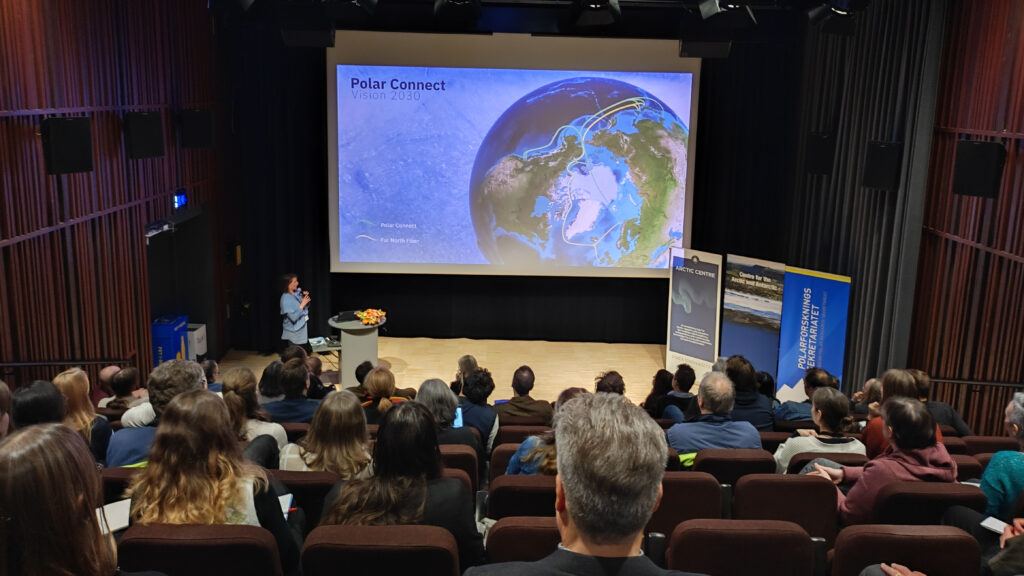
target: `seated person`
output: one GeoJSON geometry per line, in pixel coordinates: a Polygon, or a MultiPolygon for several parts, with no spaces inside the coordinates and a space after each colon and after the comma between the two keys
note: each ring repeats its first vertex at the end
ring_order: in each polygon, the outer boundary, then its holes
{"type": "Polygon", "coordinates": [[[509,575],[578,576],[622,574],[644,576],[682,574],[658,568],[641,550],[645,526],[660,502],[667,449],[661,428],[641,408],[634,406],[623,396],[610,394],[583,394],[561,406],[556,419],[559,448],[555,489],[556,524],[562,540],[557,550],[539,561],[488,565],[468,570],[465,576],[509,575]]]}
{"type": "Polygon", "coordinates": [[[493,407],[487,404],[487,399],[493,391],[495,386],[490,372],[484,368],[478,368],[464,377],[463,396],[459,404],[462,409],[464,425],[472,427],[477,429],[483,442],[486,453],[491,453],[499,424],[497,413],[493,407]]]}
{"type": "Polygon", "coordinates": [[[878,378],[869,378],[863,385],[862,390],[855,392],[850,400],[854,403],[852,413],[860,415],[866,415],[870,413],[870,406],[873,404],[879,406],[881,402],[881,380],[878,378]]]}
{"type": "Polygon", "coordinates": [[[1017,451],[1001,451],[994,453],[981,478],[981,488],[986,495],[988,503],[986,510],[987,515],[996,517],[1006,522],[1010,522],[1015,505],[1020,495],[1024,494],[1024,441],[1024,393],[1018,392],[1013,395],[1004,412],[1004,423],[1007,434],[1017,439],[1021,449],[1017,451]]]}
{"type": "Polygon", "coordinates": [[[441,477],[442,465],[433,416],[425,406],[416,402],[404,402],[395,405],[383,414],[374,448],[372,478],[340,482],[332,488],[325,499],[326,504],[321,525],[388,525],[417,524],[439,526],[451,532],[458,546],[460,567],[474,566],[484,561],[483,541],[475,523],[473,498],[460,479],[441,477]]]}
{"type": "MultiPolygon", "coordinates": [[[[365,381],[366,375],[375,367],[370,361],[364,361],[355,368],[355,376],[359,386],[348,388],[347,389],[357,395],[361,402],[369,401],[369,396],[365,386],[365,381]]],[[[409,399],[415,399],[417,391],[413,388],[396,388],[391,396],[409,399]]],[[[391,364],[383,359],[378,360],[378,366],[385,368],[390,370],[391,364]]]]}
{"type": "Polygon", "coordinates": [[[528,365],[522,365],[514,372],[512,384],[514,395],[509,401],[494,405],[498,415],[499,421],[510,416],[521,419],[533,418],[540,424],[550,426],[553,413],[553,408],[549,402],[533,399],[529,394],[534,387],[535,377],[534,373],[528,365]]]}
{"type": "MultiPolygon", "coordinates": [[[[881,381],[882,403],[884,404],[888,399],[896,397],[918,398],[917,385],[915,380],[908,370],[890,369],[883,374],[881,381]]],[[[884,453],[889,446],[888,438],[883,433],[883,423],[881,418],[875,417],[869,420],[862,432],[862,440],[866,448],[866,454],[869,459],[873,459],[884,453]]],[[[943,442],[941,431],[936,423],[935,432],[938,442],[943,442]]]]}
{"type": "Polygon", "coordinates": [[[476,451],[481,477],[486,468],[486,455],[483,450],[481,439],[467,426],[454,427],[458,405],[458,398],[445,382],[437,378],[424,381],[421,385],[415,401],[427,407],[434,416],[437,426],[438,443],[442,445],[467,445],[476,451]]]}
{"type": "Polygon", "coordinates": [[[274,360],[264,368],[258,382],[258,401],[261,406],[284,399],[284,394],[279,381],[280,371],[284,364],[279,360],[274,360]]]}
{"type": "Polygon", "coordinates": [[[90,390],[90,399],[94,406],[98,406],[101,399],[113,396],[114,392],[111,386],[112,378],[121,370],[120,366],[114,365],[109,365],[100,370],[97,385],[90,390]]]}
{"type": "Polygon", "coordinates": [[[267,435],[274,439],[278,449],[283,448],[288,442],[287,433],[281,425],[270,421],[270,417],[260,406],[258,402],[257,381],[255,375],[251,369],[244,367],[235,367],[225,373],[222,385],[222,395],[229,412],[233,431],[241,441],[250,442],[260,436],[267,435]]]}
{"type": "Polygon", "coordinates": [[[456,395],[461,397],[465,378],[466,376],[479,368],[477,360],[471,355],[463,355],[457,360],[458,367],[453,380],[450,385],[451,389],[456,395]]]}
{"type": "Polygon", "coordinates": [[[623,395],[625,388],[625,383],[620,373],[614,370],[610,370],[599,375],[595,380],[595,393],[609,393],[623,395]]]}
{"type": "Polygon", "coordinates": [[[954,428],[959,436],[969,436],[974,435],[973,431],[964,421],[958,412],[949,404],[941,401],[929,400],[931,385],[930,377],[924,371],[916,369],[908,369],[907,372],[914,378],[918,393],[918,399],[926,405],[938,425],[946,425],[954,428]]]}
{"type": "Polygon", "coordinates": [[[222,399],[211,392],[197,389],[177,395],[163,410],[147,466],[135,476],[129,489],[131,500],[130,521],[140,523],[188,524],[229,524],[263,526],[273,535],[279,551],[282,570],[286,574],[295,573],[299,560],[299,539],[284,519],[277,493],[270,486],[264,469],[244,460],[240,446],[231,428],[227,409],[222,399]]]}
{"type": "Polygon", "coordinates": [[[765,371],[758,371],[756,375],[759,393],[770,399],[773,410],[780,404],[776,398],[776,380],[771,374],[765,371]]]}
{"type": "Polygon", "coordinates": [[[15,576],[70,574],[85,576],[132,576],[118,569],[115,541],[107,532],[106,519],[95,512],[103,504],[101,479],[90,451],[80,434],[60,424],[51,423],[20,429],[0,444],[0,508],[3,512],[3,542],[0,546],[0,574],[15,576]]]}
{"type": "Polygon", "coordinates": [[[779,421],[812,421],[811,406],[811,398],[817,388],[824,387],[839,388],[839,380],[822,368],[813,367],[807,369],[803,381],[803,389],[808,399],[802,402],[788,401],[775,408],[773,412],[773,419],[779,421]]]}
{"type": "MultiPolygon", "coordinates": [[[[557,473],[557,454],[554,429],[538,435],[531,436],[522,442],[516,453],[512,456],[504,474],[516,474],[533,475],[538,474],[553,475],[557,473]]],[[[574,387],[564,390],[557,399],[555,413],[570,400],[582,394],[590,394],[583,388],[574,387]]]]}
{"type": "Polygon", "coordinates": [[[88,376],[81,368],[72,368],[61,373],[54,377],[53,383],[61,392],[64,396],[66,401],[63,423],[70,428],[81,434],[88,444],[97,463],[101,464],[105,463],[107,450],[112,433],[111,424],[104,418],[96,414],[89,396],[90,385],[88,376]]]}
{"type": "Polygon", "coordinates": [[[222,384],[220,381],[219,364],[214,360],[208,359],[200,362],[200,366],[203,368],[207,383],[207,390],[214,392],[221,392],[222,384]]]}
{"type": "Polygon", "coordinates": [[[280,451],[280,470],[305,471],[328,471],[347,479],[369,477],[371,460],[368,450],[369,437],[363,410],[357,397],[346,389],[330,393],[321,402],[315,413],[308,433],[296,443],[288,444],[280,451]]]}
{"type": "Polygon", "coordinates": [[[652,379],[652,389],[644,401],[641,405],[653,419],[660,416],[658,412],[659,405],[672,389],[672,384],[673,374],[665,369],[659,369],[652,379]]]}
{"type": "Polygon", "coordinates": [[[309,368],[309,357],[306,350],[301,346],[294,345],[286,347],[281,356],[281,361],[286,364],[291,359],[300,359],[307,367],[309,374],[309,382],[306,396],[311,399],[318,400],[324,398],[327,394],[335,389],[334,385],[325,386],[320,378],[318,374],[314,374],[309,368]]]}
{"type": "Polygon", "coordinates": [[[798,430],[799,435],[779,445],[774,455],[777,465],[777,473],[786,473],[791,459],[797,454],[809,452],[833,452],[865,454],[865,447],[858,439],[850,437],[844,437],[843,433],[848,431],[855,426],[849,411],[849,400],[839,391],[830,387],[819,387],[813,394],[812,401],[814,422],[818,427],[818,433],[811,429],[798,430]]]}
{"type": "Polygon", "coordinates": [[[668,444],[681,455],[695,453],[703,449],[716,448],[738,448],[757,449],[761,448],[761,439],[759,433],[749,422],[733,420],[730,415],[734,402],[734,386],[725,373],[717,372],[710,372],[702,378],[697,397],[700,414],[695,420],[674,424],[666,433],[668,444]]]}
{"type": "Polygon", "coordinates": [[[64,419],[66,399],[53,383],[43,380],[38,380],[15,390],[11,399],[11,421],[13,429],[21,429],[35,424],[48,423],[60,423],[64,419]]]}
{"type": "Polygon", "coordinates": [[[157,430],[155,423],[171,400],[176,396],[187,391],[201,389],[206,378],[201,368],[197,363],[175,358],[161,364],[150,373],[147,384],[150,394],[150,401],[144,405],[150,406],[155,416],[150,425],[131,428],[123,428],[112,435],[108,448],[106,466],[111,467],[136,465],[146,462],[157,430]]]}
{"type": "Polygon", "coordinates": [[[364,383],[367,393],[366,399],[362,404],[367,424],[378,425],[384,414],[396,404],[406,402],[405,398],[395,396],[395,379],[393,374],[387,367],[379,366],[367,372],[364,383]]]}
{"type": "Polygon", "coordinates": [[[847,525],[866,523],[874,518],[878,493],[889,483],[903,481],[940,482],[953,483],[957,477],[957,467],[943,445],[937,441],[935,434],[936,427],[932,416],[921,402],[913,398],[903,397],[891,397],[882,404],[880,420],[884,422],[883,432],[891,445],[891,449],[861,467],[831,467],[815,461],[813,474],[830,480],[836,484],[853,484],[846,495],[837,487],[839,517],[842,524],[847,525]]]}
{"type": "Polygon", "coordinates": [[[699,413],[699,408],[696,401],[696,396],[693,392],[696,376],[693,368],[686,364],[679,364],[673,376],[672,389],[662,400],[658,409],[658,418],[669,419],[679,422],[697,417],[699,413]]]}
{"type": "Polygon", "coordinates": [[[987,515],[965,506],[957,505],[946,510],[942,519],[942,524],[959,528],[974,537],[978,542],[980,549],[980,574],[984,576],[1018,576],[1024,573],[1024,539],[1020,537],[1024,532],[1024,518],[1019,517],[1007,519],[1007,524],[1001,533],[996,533],[981,525],[987,515]]]}
{"type": "Polygon", "coordinates": [[[319,400],[309,399],[305,395],[309,382],[309,373],[304,358],[294,358],[283,364],[278,377],[279,384],[284,394],[284,399],[264,405],[264,410],[270,415],[272,422],[310,423],[319,404],[319,400]]]}
{"type": "Polygon", "coordinates": [[[771,399],[759,393],[756,372],[752,364],[742,355],[734,355],[728,358],[726,365],[726,374],[733,383],[735,390],[735,402],[731,416],[736,421],[749,421],[757,430],[771,431],[774,424],[771,399]]]}
{"type": "Polygon", "coordinates": [[[117,372],[111,380],[111,387],[114,392],[115,396],[104,398],[99,402],[98,407],[114,410],[127,410],[146,402],[149,394],[143,396],[135,394],[139,387],[139,371],[133,367],[127,367],[117,372]]]}

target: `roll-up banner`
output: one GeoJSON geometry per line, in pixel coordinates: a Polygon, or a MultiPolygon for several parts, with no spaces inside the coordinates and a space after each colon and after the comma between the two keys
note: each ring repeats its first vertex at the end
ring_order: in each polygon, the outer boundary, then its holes
{"type": "Polygon", "coordinates": [[[724,277],[724,298],[722,319],[720,355],[727,357],[736,354],[744,355],[758,371],[766,371],[776,378],[779,356],[779,343],[783,304],[783,285],[786,269],[785,264],[728,254],[726,258],[724,277]]]}
{"type": "Polygon", "coordinates": [[[850,287],[852,280],[848,277],[786,266],[785,275],[777,382],[777,397],[780,402],[806,400],[802,380],[807,367],[822,367],[842,382],[850,287]]]}
{"type": "Polygon", "coordinates": [[[719,317],[722,259],[720,255],[688,249],[673,248],[671,254],[668,340],[666,359],[666,368],[673,372],[679,363],[689,364],[700,378],[702,374],[710,370],[718,355],[719,329],[719,317]]]}

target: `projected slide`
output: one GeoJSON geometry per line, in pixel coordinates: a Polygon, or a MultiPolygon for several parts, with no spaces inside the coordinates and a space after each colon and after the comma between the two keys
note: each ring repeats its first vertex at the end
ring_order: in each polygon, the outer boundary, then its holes
{"type": "Polygon", "coordinates": [[[337,70],[339,260],[345,263],[477,264],[505,266],[667,268],[670,247],[681,242],[683,231],[692,74],[658,73],[362,66],[338,65],[337,70]]]}

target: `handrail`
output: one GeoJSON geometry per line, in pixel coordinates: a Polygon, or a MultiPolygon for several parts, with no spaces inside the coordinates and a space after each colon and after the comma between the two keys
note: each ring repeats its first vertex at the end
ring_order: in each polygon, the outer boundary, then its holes
{"type": "Polygon", "coordinates": [[[931,380],[934,383],[958,384],[967,385],[990,386],[997,387],[1024,388],[1024,382],[999,382],[983,381],[959,379],[940,378],[932,377],[931,380]]]}
{"type": "Polygon", "coordinates": [[[44,361],[32,362],[16,362],[0,363],[0,368],[20,368],[42,366],[86,365],[135,363],[135,355],[130,356],[132,357],[120,359],[71,360],[44,361]]]}

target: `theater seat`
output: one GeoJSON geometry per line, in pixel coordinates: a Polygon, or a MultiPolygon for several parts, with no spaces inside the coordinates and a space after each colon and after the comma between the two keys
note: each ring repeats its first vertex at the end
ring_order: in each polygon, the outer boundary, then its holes
{"type": "Polygon", "coordinates": [[[465,445],[457,444],[447,445],[440,445],[441,456],[444,466],[447,468],[459,469],[465,471],[470,481],[471,487],[471,493],[475,493],[478,488],[478,471],[477,452],[472,447],[465,445]]]}
{"type": "Polygon", "coordinates": [[[774,454],[779,445],[783,443],[793,436],[791,432],[781,431],[758,431],[761,439],[762,448],[770,453],[774,454]]]}
{"type": "Polygon", "coordinates": [[[519,425],[526,426],[542,426],[546,427],[550,426],[550,419],[536,416],[512,416],[499,411],[499,426],[515,426],[519,425]]]}
{"type": "Polygon", "coordinates": [[[275,478],[284,484],[289,492],[294,496],[293,505],[302,508],[306,516],[306,525],[311,528],[318,525],[325,502],[326,495],[334,485],[341,480],[340,476],[333,473],[321,471],[288,471],[276,470],[267,470],[268,477],[275,478]]]}
{"type": "Polygon", "coordinates": [[[441,527],[420,525],[382,526],[363,526],[334,525],[318,527],[308,535],[302,553],[303,576],[335,576],[341,574],[415,574],[419,576],[456,576],[460,574],[457,543],[449,531],[441,527]]]}
{"type": "Polygon", "coordinates": [[[746,474],[765,473],[775,473],[776,464],[773,455],[762,449],[705,449],[697,453],[693,466],[694,470],[710,473],[722,484],[734,485],[739,478],[746,474]]]}
{"type": "Polygon", "coordinates": [[[950,454],[951,457],[957,465],[957,480],[961,482],[973,479],[977,480],[981,478],[983,467],[979,460],[973,456],[961,454],[950,454]]]}
{"type": "Polygon", "coordinates": [[[490,487],[488,498],[488,518],[497,519],[512,516],[555,516],[555,477],[543,475],[501,475],[496,478],[490,487]]]}
{"type": "Polygon", "coordinates": [[[832,460],[844,466],[863,466],[868,460],[866,456],[861,454],[823,452],[803,452],[795,455],[791,458],[787,468],[787,474],[798,474],[808,463],[817,458],[824,458],[832,460]]]}
{"type": "Polygon", "coordinates": [[[128,571],[150,570],[162,572],[170,576],[221,576],[229,574],[245,574],[249,576],[278,576],[282,574],[277,546],[272,534],[262,527],[238,525],[201,525],[135,524],[127,529],[118,542],[118,562],[121,569],[128,571]]]}
{"type": "Polygon", "coordinates": [[[518,445],[522,443],[527,437],[539,435],[552,429],[548,426],[532,425],[511,425],[505,426],[499,425],[494,442],[494,446],[511,443],[518,445]]]}
{"type": "Polygon", "coordinates": [[[957,437],[943,437],[943,444],[949,454],[968,454],[970,453],[966,443],[963,438],[957,437]]]}
{"type": "Polygon", "coordinates": [[[487,551],[489,563],[494,563],[518,561],[530,562],[542,559],[556,550],[561,539],[554,517],[535,517],[515,516],[500,519],[489,529],[487,537],[487,551]]]}
{"type": "Polygon", "coordinates": [[[442,477],[458,479],[462,483],[470,494],[475,494],[471,489],[472,484],[469,477],[464,470],[451,468],[442,468],[441,475],[442,477]]]}
{"type": "Polygon", "coordinates": [[[674,530],[668,544],[667,563],[668,569],[724,576],[812,576],[814,569],[814,551],[810,536],[795,523],[775,520],[751,520],[699,519],[682,522],[674,530]]]}
{"type": "Polygon", "coordinates": [[[304,437],[309,431],[310,424],[306,423],[290,422],[285,422],[281,424],[285,431],[289,442],[294,443],[304,437]]]}
{"type": "Polygon", "coordinates": [[[133,477],[142,470],[141,468],[131,467],[110,467],[112,468],[102,468],[101,473],[104,495],[104,503],[107,504],[125,499],[125,492],[129,486],[133,477]]]}
{"type": "Polygon", "coordinates": [[[740,478],[734,488],[733,518],[748,520],[781,520],[795,523],[803,528],[809,536],[823,538],[829,549],[834,543],[838,524],[837,501],[837,491],[835,485],[829,481],[816,476],[801,475],[751,474],[740,478]]]}
{"type": "Polygon", "coordinates": [[[883,487],[879,492],[877,498],[875,523],[884,524],[938,525],[947,508],[954,505],[963,505],[983,513],[987,505],[987,497],[978,487],[963,484],[939,482],[894,482],[883,487]]]}
{"type": "Polygon", "coordinates": [[[882,563],[897,563],[930,576],[977,576],[980,562],[980,553],[977,541],[965,532],[957,528],[945,526],[899,526],[866,524],[844,528],[837,537],[832,563],[832,576],[858,576],[865,566],[882,563]]]}
{"type": "Polygon", "coordinates": [[[645,531],[647,533],[655,532],[663,534],[668,537],[679,523],[692,519],[716,519],[721,517],[721,488],[716,478],[706,472],[684,471],[665,472],[662,482],[663,494],[661,502],[648,521],[645,531]]]}
{"type": "Polygon", "coordinates": [[[1000,451],[1020,451],[1020,445],[1016,439],[1006,436],[964,436],[962,439],[966,445],[967,453],[972,455],[984,453],[992,453],[1000,451]]]}
{"type": "Polygon", "coordinates": [[[520,444],[504,444],[496,445],[491,456],[490,465],[489,480],[492,484],[496,477],[504,474],[512,457],[518,449],[520,444]]]}

